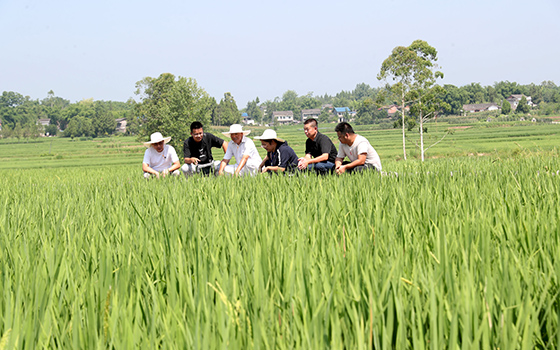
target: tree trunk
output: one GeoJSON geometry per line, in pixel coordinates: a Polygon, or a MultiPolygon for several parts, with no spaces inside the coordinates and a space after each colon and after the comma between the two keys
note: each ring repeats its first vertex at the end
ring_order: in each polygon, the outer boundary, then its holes
{"type": "Polygon", "coordinates": [[[424,152],[423,133],[423,114],[421,110],[420,111],[420,134],[421,152],[421,160],[423,163],[424,159],[424,152]]]}
{"type": "Polygon", "coordinates": [[[405,111],[404,107],[405,103],[405,97],[404,92],[403,90],[401,97],[401,108],[402,124],[402,128],[403,146],[403,150],[404,160],[407,160],[406,154],[405,139],[405,111]]]}

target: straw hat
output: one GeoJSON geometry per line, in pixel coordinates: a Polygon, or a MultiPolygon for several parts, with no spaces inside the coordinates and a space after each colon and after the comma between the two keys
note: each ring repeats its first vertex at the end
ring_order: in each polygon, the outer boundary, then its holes
{"type": "Polygon", "coordinates": [[[274,140],[281,143],[286,141],[282,139],[277,137],[277,135],[275,131],[271,129],[266,129],[260,137],[254,137],[254,139],[259,140],[274,140]]]}
{"type": "Polygon", "coordinates": [[[243,133],[244,136],[248,135],[251,131],[249,130],[242,130],[242,126],[239,124],[233,124],[230,126],[230,130],[227,132],[223,132],[221,133],[227,136],[230,136],[230,134],[239,133],[243,133]]]}
{"type": "Polygon", "coordinates": [[[155,132],[150,135],[150,141],[142,143],[147,147],[150,147],[152,144],[164,141],[164,144],[167,144],[171,139],[171,137],[168,137],[164,138],[160,132],[155,132]]]}

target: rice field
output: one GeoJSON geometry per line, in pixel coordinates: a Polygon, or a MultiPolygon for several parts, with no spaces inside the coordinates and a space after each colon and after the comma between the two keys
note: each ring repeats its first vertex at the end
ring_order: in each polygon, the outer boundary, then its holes
{"type": "Polygon", "coordinates": [[[326,349],[558,349],[560,342],[560,258],[560,154],[556,148],[534,154],[523,151],[512,157],[493,156],[432,159],[422,164],[415,161],[399,162],[382,158],[387,175],[371,174],[335,177],[295,176],[261,176],[251,179],[194,177],[144,181],[137,166],[101,166],[0,170],[0,349],[186,349],[326,349]]]}

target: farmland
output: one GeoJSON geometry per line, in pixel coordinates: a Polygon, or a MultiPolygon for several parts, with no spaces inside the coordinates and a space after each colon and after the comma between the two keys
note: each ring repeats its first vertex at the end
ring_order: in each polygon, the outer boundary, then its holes
{"type": "MultiPolygon", "coordinates": [[[[71,348],[314,348],[517,349],[558,348],[560,313],[559,294],[560,258],[560,139],[557,125],[505,125],[501,127],[475,127],[456,129],[430,151],[424,164],[414,159],[418,153],[410,144],[411,159],[403,162],[398,130],[356,129],[368,138],[380,154],[387,176],[373,173],[342,177],[284,176],[250,178],[167,178],[160,181],[146,181],[139,175],[143,150],[132,137],[94,140],[42,139],[25,143],[0,142],[0,349],[71,348]]],[[[304,134],[296,127],[278,129],[300,156],[304,148],[304,134]]],[[[449,126],[429,126],[435,141],[449,126]]],[[[323,131],[334,139],[332,130],[323,131]]]]}

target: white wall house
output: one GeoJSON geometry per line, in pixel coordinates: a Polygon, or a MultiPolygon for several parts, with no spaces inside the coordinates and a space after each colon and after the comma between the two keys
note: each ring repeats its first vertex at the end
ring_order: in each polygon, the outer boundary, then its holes
{"type": "Polygon", "coordinates": [[[318,118],[321,112],[321,109],[303,109],[301,112],[302,121],[313,118],[316,119],[318,118]]]}
{"type": "Polygon", "coordinates": [[[290,124],[294,122],[293,113],[292,111],[274,111],[273,114],[273,120],[274,120],[279,124],[290,124]]]}

